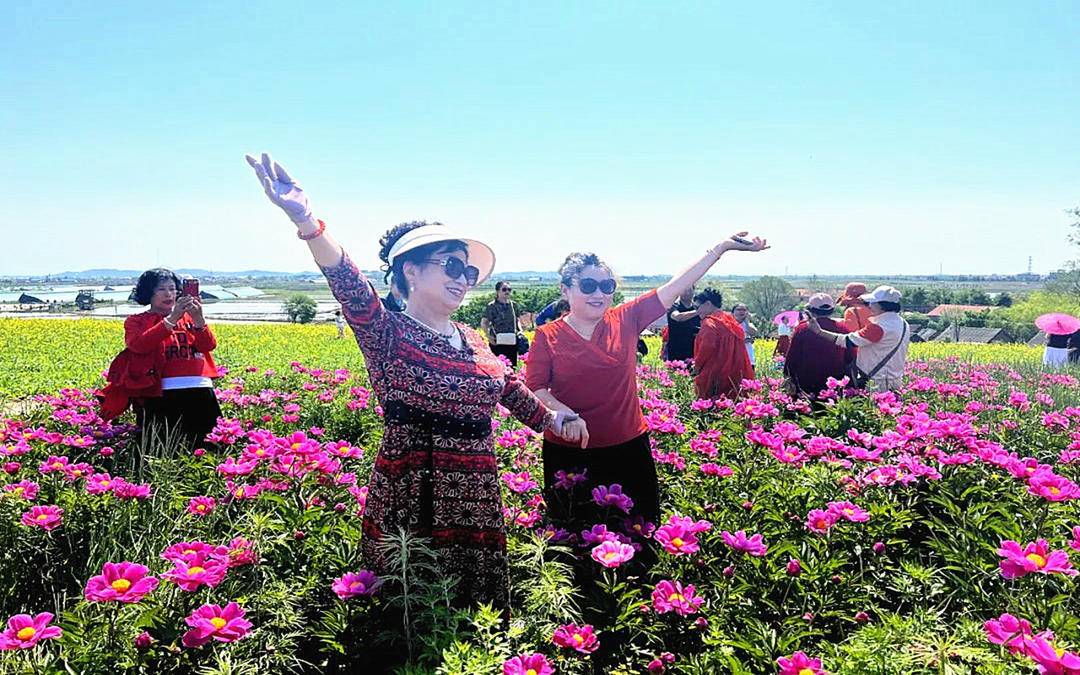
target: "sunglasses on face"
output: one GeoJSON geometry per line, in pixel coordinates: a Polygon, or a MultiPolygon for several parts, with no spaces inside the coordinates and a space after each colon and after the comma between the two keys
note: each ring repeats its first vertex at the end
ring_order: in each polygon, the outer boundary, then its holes
{"type": "Polygon", "coordinates": [[[445,274],[451,279],[455,280],[464,275],[466,282],[469,286],[475,286],[479,278],[480,271],[476,266],[467,265],[457,257],[450,257],[445,259],[429,259],[425,262],[443,267],[445,274]]]}
{"type": "Polygon", "coordinates": [[[512,293],[512,289],[510,288],[504,288],[500,289],[500,292],[512,293]]]}
{"type": "MultiPolygon", "coordinates": [[[[605,295],[609,295],[613,294],[616,288],[616,283],[614,279],[597,280],[589,277],[584,277],[577,280],[578,287],[583,294],[591,294],[598,289],[605,295]]],[[[573,279],[564,279],[564,284],[571,288],[573,279]]]]}

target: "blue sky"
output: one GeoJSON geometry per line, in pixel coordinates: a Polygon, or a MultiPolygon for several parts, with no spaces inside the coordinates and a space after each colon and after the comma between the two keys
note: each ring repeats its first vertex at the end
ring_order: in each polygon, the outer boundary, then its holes
{"type": "Polygon", "coordinates": [[[303,183],[320,214],[362,266],[375,267],[378,236],[396,222],[426,217],[466,228],[493,244],[502,270],[554,269],[569,250],[596,250],[624,274],[674,271],[737,228],[769,236],[773,251],[721,261],[716,273],[922,273],[1023,272],[1030,254],[1044,273],[1080,253],[1065,244],[1069,220],[1063,210],[1080,204],[1080,2],[774,3],[753,7],[707,3],[344,3],[307,10],[294,3],[48,3],[17,0],[8,7],[1,51],[0,230],[17,245],[0,250],[0,274],[42,273],[96,267],[142,268],[157,264],[218,269],[314,269],[288,221],[265,201],[242,155],[267,149],[303,183]]]}

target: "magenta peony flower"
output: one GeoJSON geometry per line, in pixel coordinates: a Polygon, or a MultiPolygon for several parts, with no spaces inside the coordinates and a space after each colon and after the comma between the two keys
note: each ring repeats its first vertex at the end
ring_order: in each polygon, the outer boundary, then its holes
{"type": "Polygon", "coordinates": [[[228,554],[228,549],[223,546],[215,546],[199,541],[181,542],[171,545],[162,552],[160,557],[174,563],[189,562],[208,557],[225,558],[228,554]]]}
{"type": "Polygon", "coordinates": [[[540,486],[533,479],[528,471],[523,471],[519,473],[506,472],[501,475],[502,480],[513,493],[524,494],[540,486]]]}
{"type": "Polygon", "coordinates": [[[39,490],[39,485],[33,481],[27,480],[23,480],[19,482],[10,484],[4,486],[4,491],[12,495],[16,498],[28,501],[32,501],[37,497],[39,490]]]}
{"type": "Polygon", "coordinates": [[[251,541],[241,537],[236,537],[230,543],[227,548],[228,563],[226,564],[231,568],[257,563],[257,555],[251,541]]]}
{"type": "Polygon", "coordinates": [[[1051,469],[1037,469],[1028,479],[1028,489],[1029,493],[1043,498],[1049,501],[1063,501],[1075,499],[1080,497],[1080,486],[1064,477],[1056,474],[1051,469]]]}
{"type": "Polygon", "coordinates": [[[821,659],[813,659],[801,651],[797,651],[789,657],[781,657],[776,660],[779,667],[779,675],[826,675],[826,671],[822,669],[821,659]]]}
{"type": "Polygon", "coordinates": [[[223,608],[217,605],[205,604],[193,612],[185,621],[192,630],[187,631],[182,638],[183,646],[191,648],[200,647],[211,640],[223,642],[234,642],[245,636],[252,627],[251,623],[243,619],[245,612],[235,602],[231,602],[223,608]]]}
{"type": "Polygon", "coordinates": [[[827,533],[836,522],[837,516],[832,512],[820,509],[813,509],[808,513],[806,523],[807,529],[820,534],[827,533]]]}
{"type": "Polygon", "coordinates": [[[362,570],[357,573],[347,573],[335,580],[332,585],[332,590],[340,599],[345,600],[359,596],[370,596],[376,594],[382,582],[373,572],[366,570],[362,570]]]}
{"type": "Polygon", "coordinates": [[[559,627],[555,632],[552,639],[555,644],[560,647],[572,649],[584,654],[593,653],[599,646],[599,642],[594,632],[593,626],[589,625],[578,626],[572,623],[559,627]]]}
{"type": "Polygon", "coordinates": [[[615,541],[605,541],[592,549],[591,556],[595,561],[608,568],[614,568],[631,559],[634,554],[634,548],[630,545],[615,541]]]}
{"type": "Polygon", "coordinates": [[[673,555],[691,555],[699,551],[698,541],[694,533],[680,524],[674,524],[668,523],[656,529],[654,536],[655,540],[661,544],[666,552],[673,555]]]}
{"type": "Polygon", "coordinates": [[[121,499],[148,499],[151,495],[151,489],[149,484],[132,484],[121,478],[114,478],[112,485],[112,491],[115,496],[121,499]]]}
{"type": "Polygon", "coordinates": [[[786,573],[790,576],[795,577],[801,575],[802,571],[801,562],[797,559],[791,558],[786,566],[786,573]]]}
{"type": "Polygon", "coordinates": [[[555,671],[545,656],[539,653],[534,653],[527,655],[518,655],[504,662],[503,667],[503,675],[553,675],[555,671]]]}
{"type": "Polygon", "coordinates": [[[190,514],[201,517],[205,516],[212,512],[216,506],[216,501],[213,497],[207,496],[198,496],[189,500],[187,509],[190,514]]]}
{"type": "Polygon", "coordinates": [[[725,530],[721,534],[723,541],[730,547],[736,550],[745,552],[754,557],[761,557],[765,555],[767,551],[767,547],[764,543],[762,534],[755,534],[747,538],[745,531],[740,530],[733,534],[725,530]]]}
{"type": "Polygon", "coordinates": [[[727,477],[733,475],[733,471],[730,467],[725,465],[723,466],[711,463],[704,463],[699,467],[700,471],[706,475],[722,477],[727,477]]]}
{"type": "Polygon", "coordinates": [[[110,492],[115,479],[109,473],[93,473],[87,480],[85,486],[87,493],[95,495],[110,492]]]}
{"type": "Polygon", "coordinates": [[[202,586],[215,587],[221,583],[225,577],[228,567],[227,561],[216,557],[203,557],[199,556],[190,562],[177,562],[174,568],[161,576],[165,579],[174,582],[183,590],[187,592],[193,592],[202,586]]]}
{"type": "Polygon", "coordinates": [[[155,640],[147,631],[143,631],[135,638],[134,643],[135,647],[140,650],[145,650],[150,648],[155,640]]]}
{"type": "Polygon", "coordinates": [[[26,526],[33,527],[39,527],[48,531],[55,529],[62,524],[62,520],[63,510],[54,505],[46,505],[44,506],[34,506],[28,511],[24,513],[21,518],[21,523],[26,526]]]}
{"type": "Polygon", "coordinates": [[[84,591],[84,597],[90,602],[111,602],[134,603],[139,601],[158,586],[159,580],[152,576],[147,576],[148,568],[142,565],[125,561],[120,563],[106,562],[103,567],[102,574],[89,578],[84,591]]]}
{"type": "Polygon", "coordinates": [[[595,503],[600,506],[608,506],[617,508],[628,514],[634,503],[630,497],[622,492],[622,488],[620,484],[613,484],[609,486],[599,486],[593,489],[591,494],[595,503]]]}
{"type": "Polygon", "coordinates": [[[555,488],[565,490],[571,490],[577,485],[587,480],[587,471],[585,470],[579,473],[573,472],[567,472],[563,470],[557,470],[554,475],[556,479],[555,488]]]}
{"type": "Polygon", "coordinates": [[[703,598],[694,595],[695,588],[692,584],[684,587],[677,581],[663,580],[656,585],[652,594],[652,607],[658,613],[675,612],[684,616],[696,613],[703,602],[703,598]]]}
{"type": "Polygon", "coordinates": [[[1002,576],[1008,579],[1023,577],[1031,573],[1041,573],[1045,574],[1060,573],[1072,576],[1077,575],[1077,571],[1072,568],[1067,551],[1049,551],[1048,542],[1044,539],[1040,539],[1035,542],[1029,543],[1021,549],[1019,543],[1011,540],[1002,541],[1000,549],[996,552],[1003,558],[999,564],[1002,576]]]}
{"type": "Polygon", "coordinates": [[[851,502],[846,501],[840,502],[829,502],[827,506],[827,511],[834,516],[835,520],[844,519],[853,522],[865,522],[870,518],[869,513],[851,502]]]}
{"type": "Polygon", "coordinates": [[[40,641],[57,638],[63,634],[60,627],[48,625],[54,617],[52,613],[44,612],[32,617],[27,614],[18,614],[9,618],[6,629],[0,632],[0,651],[31,648],[37,645],[40,641]]]}
{"type": "MultiPolygon", "coordinates": [[[[1032,628],[1029,622],[1004,612],[995,620],[989,620],[984,623],[984,628],[988,641],[994,644],[1006,646],[1011,654],[1021,654],[1026,652],[1025,645],[1028,639],[1034,637],[1032,628]]],[[[1038,636],[1048,640],[1053,640],[1054,634],[1049,631],[1045,631],[1038,636]]]]}
{"type": "Polygon", "coordinates": [[[1025,652],[1027,656],[1039,664],[1039,671],[1048,675],[1073,675],[1080,672],[1080,657],[1076,654],[1058,648],[1042,637],[1035,637],[1025,641],[1025,652]]]}

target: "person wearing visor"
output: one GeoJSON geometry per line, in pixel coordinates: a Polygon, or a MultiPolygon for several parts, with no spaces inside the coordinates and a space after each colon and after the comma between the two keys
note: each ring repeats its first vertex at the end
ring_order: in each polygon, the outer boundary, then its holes
{"type": "Polygon", "coordinates": [[[466,606],[484,602],[505,609],[509,602],[509,577],[498,468],[492,437],[492,415],[500,403],[527,426],[572,444],[588,437],[584,422],[569,413],[549,409],[490,351],[485,336],[449,318],[462,302],[467,291],[490,276],[496,259],[487,244],[460,235],[440,223],[406,222],[391,229],[380,239],[380,255],[407,304],[403,312],[386,311],[375,289],[312,212],[305,192],[280,165],[264,153],[261,158],[246,157],[269,199],[290,217],[323,273],[363,353],[372,386],[385,412],[382,439],[370,478],[361,544],[364,564],[378,574],[388,571],[379,549],[384,535],[403,529],[432,540],[443,573],[456,578],[455,604],[466,606]]]}
{"type": "Polygon", "coordinates": [[[845,348],[858,347],[852,385],[861,389],[871,382],[874,391],[896,390],[902,386],[911,328],[900,314],[902,293],[890,286],[879,286],[873,292],[862,295],[860,299],[867,304],[871,315],[867,325],[857,332],[845,333],[826,330],[816,321],[807,321],[806,325],[811,332],[833,341],[836,346],[845,348]]]}
{"type": "Polygon", "coordinates": [[[737,398],[744,379],[755,379],[755,374],[745,345],[746,332],[734,315],[722,311],[723,301],[721,293],[714,289],[708,288],[694,296],[694,302],[702,321],[694,348],[695,392],[698,399],[737,398]]]}
{"type": "Polygon", "coordinates": [[[551,408],[582,416],[588,426],[584,443],[575,448],[552,433],[545,433],[542,452],[549,517],[553,523],[571,524],[571,515],[589,518],[592,500],[576,502],[556,488],[557,472],[579,475],[584,469],[590,486],[618,484],[634,503],[629,513],[655,523],[660,515],[657,478],[646,425],[639,402],[636,375],[636,348],[639,334],[668,310],[683,292],[703,277],[725,252],[734,250],[759,251],[768,247],[760,237],[749,241],[740,233],[707,250],[703,256],[664,285],[616,307],[611,306],[617,284],[611,267],[593,253],[571,253],[559,269],[561,294],[571,309],[564,319],[538,327],[526,367],[526,384],[551,408]]]}
{"type": "Polygon", "coordinates": [[[790,388],[796,394],[815,400],[819,393],[826,389],[828,377],[840,380],[846,375],[848,365],[855,356],[854,348],[838,346],[833,340],[811,330],[806,322],[813,322],[825,331],[837,334],[846,333],[845,325],[831,318],[834,308],[833,298],[828,293],[816,293],[809,298],[806,311],[808,315],[806,321],[795,326],[784,364],[784,374],[790,388]]]}
{"type": "Polygon", "coordinates": [[[861,283],[853,282],[847,284],[843,293],[837,300],[837,304],[846,308],[841,323],[847,332],[854,333],[866,327],[872,314],[870,309],[862,298],[867,292],[866,286],[861,283]]]}
{"type": "Polygon", "coordinates": [[[486,306],[481,321],[481,329],[488,338],[491,351],[495,354],[503,356],[509,360],[512,367],[516,368],[518,357],[518,320],[512,299],[512,287],[508,281],[498,281],[495,286],[496,292],[496,298],[486,306]]]}

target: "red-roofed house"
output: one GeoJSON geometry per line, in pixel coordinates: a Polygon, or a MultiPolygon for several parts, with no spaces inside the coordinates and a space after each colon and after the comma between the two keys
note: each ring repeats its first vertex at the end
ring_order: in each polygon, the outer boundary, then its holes
{"type": "Polygon", "coordinates": [[[990,311],[992,308],[988,306],[976,305],[948,304],[940,304],[926,314],[930,317],[941,317],[947,314],[961,314],[965,312],[977,312],[990,311]]]}

